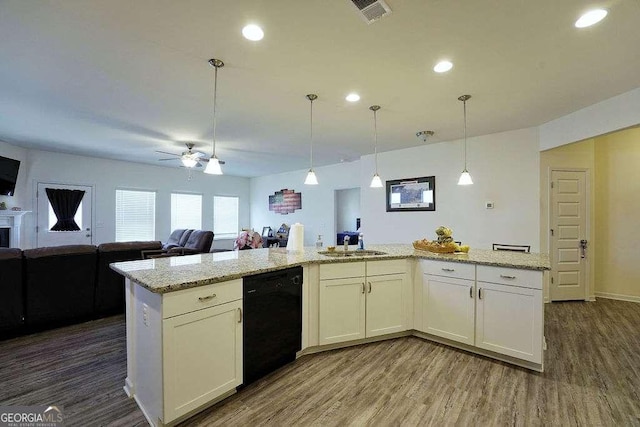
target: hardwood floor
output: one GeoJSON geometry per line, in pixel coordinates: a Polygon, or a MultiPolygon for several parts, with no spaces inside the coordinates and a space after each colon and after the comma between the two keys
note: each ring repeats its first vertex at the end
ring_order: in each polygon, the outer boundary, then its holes
{"type": "MultiPolygon", "coordinates": [[[[246,388],[232,397],[185,422],[183,426],[252,425],[554,425],[640,425],[640,304],[600,299],[595,303],[552,303],[545,306],[545,330],[548,346],[545,357],[545,373],[540,374],[413,337],[409,337],[306,356],[246,388]]],[[[116,426],[146,425],[143,415],[122,390],[126,367],[124,318],[119,316],[0,343],[0,405],[64,404],[67,426],[111,425],[116,426]]]]}

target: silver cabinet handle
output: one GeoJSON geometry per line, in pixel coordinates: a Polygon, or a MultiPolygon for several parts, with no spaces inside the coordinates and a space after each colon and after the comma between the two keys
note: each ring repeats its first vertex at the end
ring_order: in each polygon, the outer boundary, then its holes
{"type": "Polygon", "coordinates": [[[456,270],[449,268],[448,268],[442,268],[442,270],[448,272],[452,272],[456,270]]]}
{"type": "Polygon", "coordinates": [[[198,300],[201,302],[205,302],[210,300],[216,297],[217,295],[215,294],[214,294],[207,296],[203,297],[199,297],[198,300]]]}
{"type": "Polygon", "coordinates": [[[509,279],[516,279],[516,276],[513,276],[500,274],[501,279],[502,278],[509,279]]]}
{"type": "Polygon", "coordinates": [[[481,299],[482,299],[482,288],[479,288],[478,293],[478,298],[481,299]]]}
{"type": "Polygon", "coordinates": [[[239,318],[238,323],[242,323],[243,317],[242,309],[240,308],[238,308],[238,314],[239,318]]]}
{"type": "Polygon", "coordinates": [[[369,287],[368,292],[369,293],[371,293],[372,289],[372,285],[371,282],[368,282],[369,287]]]}
{"type": "Polygon", "coordinates": [[[473,287],[470,287],[469,290],[470,290],[469,292],[470,298],[473,298],[473,287]]]}
{"type": "Polygon", "coordinates": [[[362,294],[365,294],[365,284],[366,283],[362,282],[362,294]]]}

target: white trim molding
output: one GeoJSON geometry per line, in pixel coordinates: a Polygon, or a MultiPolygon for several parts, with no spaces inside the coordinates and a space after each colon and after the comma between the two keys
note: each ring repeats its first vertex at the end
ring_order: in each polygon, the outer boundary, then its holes
{"type": "Polygon", "coordinates": [[[596,292],[595,294],[596,298],[601,298],[618,300],[625,301],[640,303],[640,296],[636,296],[620,294],[603,292],[596,292]]]}
{"type": "Polygon", "coordinates": [[[22,211],[6,210],[2,210],[0,213],[0,228],[7,228],[10,230],[9,241],[9,248],[22,248],[21,243],[21,230],[22,216],[32,211],[22,211]]]}

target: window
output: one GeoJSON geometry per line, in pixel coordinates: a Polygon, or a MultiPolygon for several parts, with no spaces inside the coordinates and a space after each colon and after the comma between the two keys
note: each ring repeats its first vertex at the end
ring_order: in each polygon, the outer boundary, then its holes
{"type": "Polygon", "coordinates": [[[237,237],[239,230],[239,198],[237,197],[214,196],[214,234],[216,238],[233,238],[237,237]]]}
{"type": "Polygon", "coordinates": [[[155,240],[155,203],[156,193],[151,191],[120,190],[116,190],[116,236],[115,240],[119,242],[130,241],[144,241],[155,240]]]}
{"type": "MultiPolygon", "coordinates": [[[[58,221],[52,206],[50,202],[47,202],[48,206],[48,230],[50,231],[58,221]]],[[[83,202],[81,201],[77,211],[73,219],[80,229],[79,231],[83,230],[82,214],[83,210],[83,202]]]]}
{"type": "Polygon", "coordinates": [[[202,196],[195,194],[189,194],[171,193],[171,231],[178,229],[202,229],[202,196]]]}

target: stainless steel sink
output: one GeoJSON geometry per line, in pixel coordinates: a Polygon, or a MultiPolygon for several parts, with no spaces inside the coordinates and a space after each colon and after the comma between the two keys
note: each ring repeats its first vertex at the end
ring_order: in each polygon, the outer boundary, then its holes
{"type": "Polygon", "coordinates": [[[332,257],[340,258],[347,257],[352,257],[373,256],[386,255],[385,252],[370,250],[358,250],[352,251],[337,250],[333,251],[319,251],[318,253],[325,256],[332,257]]]}

